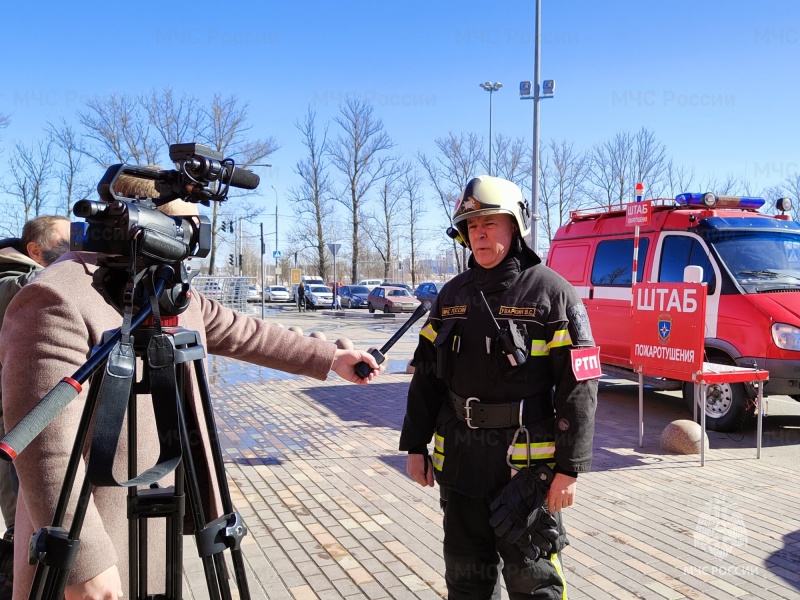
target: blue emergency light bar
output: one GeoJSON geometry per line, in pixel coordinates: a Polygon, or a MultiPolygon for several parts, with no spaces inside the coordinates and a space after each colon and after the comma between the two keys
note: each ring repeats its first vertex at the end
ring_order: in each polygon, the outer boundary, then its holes
{"type": "Polygon", "coordinates": [[[765,199],[757,197],[748,197],[730,196],[722,195],[718,196],[713,193],[710,192],[706,193],[686,193],[676,196],[676,200],[679,204],[687,206],[711,208],[737,208],[749,210],[757,210],[765,204],[765,199]]]}

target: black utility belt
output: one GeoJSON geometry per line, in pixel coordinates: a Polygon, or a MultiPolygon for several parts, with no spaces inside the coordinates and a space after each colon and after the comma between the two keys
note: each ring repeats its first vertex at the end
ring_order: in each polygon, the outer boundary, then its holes
{"type": "Polygon", "coordinates": [[[471,429],[519,427],[521,423],[528,424],[546,419],[554,416],[550,398],[530,398],[508,403],[482,403],[478,397],[472,397],[464,398],[448,390],[456,416],[471,429]],[[522,405],[522,414],[519,412],[522,405]]]}

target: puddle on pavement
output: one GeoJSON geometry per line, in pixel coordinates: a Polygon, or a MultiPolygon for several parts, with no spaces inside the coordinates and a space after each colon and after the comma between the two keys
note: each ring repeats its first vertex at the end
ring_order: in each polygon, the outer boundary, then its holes
{"type": "MultiPolygon", "coordinates": [[[[260,381],[297,379],[304,376],[287,373],[282,371],[255,365],[241,361],[213,355],[209,355],[207,363],[207,375],[210,386],[260,381]]],[[[395,359],[387,358],[386,374],[401,374],[405,372],[408,359],[395,359]]]]}
{"type": "Polygon", "coordinates": [[[296,375],[273,369],[214,355],[209,355],[207,363],[207,377],[211,386],[266,380],[283,380],[300,378],[302,375],[296,375]]]}

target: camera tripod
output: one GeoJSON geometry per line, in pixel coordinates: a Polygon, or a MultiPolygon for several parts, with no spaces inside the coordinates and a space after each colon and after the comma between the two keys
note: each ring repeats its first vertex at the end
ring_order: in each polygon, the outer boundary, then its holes
{"type": "Polygon", "coordinates": [[[246,532],[241,516],[234,511],[227,484],[203,360],[206,355],[198,332],[176,327],[162,327],[157,313],[154,326],[140,326],[153,310],[146,302],[129,326],[105,333],[103,343],[77,372],[57,385],[0,443],[0,456],[13,458],[79,393],[80,385],[94,373],[51,525],[33,535],[30,547],[30,561],[38,561],[29,599],[61,599],[80,544],[80,535],[92,491],[97,486],[127,486],[129,588],[125,593],[129,599],[181,600],[182,594],[183,531],[187,497],[199,554],[211,600],[231,600],[231,593],[223,551],[230,548],[239,597],[250,600],[240,542],[246,532]],[[222,516],[207,523],[190,440],[197,439],[199,427],[206,427],[213,471],[220,494],[222,516]],[[158,464],[137,476],[137,396],[150,392],[160,445],[158,464]],[[166,565],[164,594],[148,593],[148,520],[166,519],[166,565]],[[69,531],[63,526],[91,423],[95,422],[90,456],[69,531]],[[126,410],[128,443],[128,481],[118,482],[111,471],[126,410]],[[196,423],[194,411],[187,409],[186,369],[193,366],[197,388],[194,401],[201,404],[206,423],[196,423]],[[173,486],[162,488],[155,483],[174,470],[173,486]],[[143,358],[142,378],[136,382],[136,358],[143,358]],[[124,332],[135,333],[133,340],[124,332]]]}

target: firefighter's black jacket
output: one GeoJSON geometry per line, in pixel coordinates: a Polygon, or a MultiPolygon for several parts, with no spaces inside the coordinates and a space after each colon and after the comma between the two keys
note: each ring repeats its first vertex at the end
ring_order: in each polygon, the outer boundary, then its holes
{"type": "MultiPolygon", "coordinates": [[[[456,416],[448,390],[464,398],[475,397],[482,403],[506,403],[525,399],[524,422],[531,435],[530,443],[535,461],[555,463],[556,470],[573,474],[590,470],[597,391],[597,380],[577,381],[572,368],[571,349],[580,346],[594,346],[584,306],[572,286],[559,275],[541,263],[539,257],[520,242],[501,263],[489,270],[474,264],[443,287],[420,334],[419,342],[413,361],[415,369],[408,396],[407,408],[400,439],[400,450],[416,452],[434,440],[433,465],[439,486],[473,497],[494,497],[510,479],[511,470],[505,458],[517,428],[472,429],[456,416]],[[528,361],[515,368],[497,348],[498,330],[479,292],[483,293],[501,329],[513,322],[523,334],[528,361]]],[[[517,439],[517,448],[524,447],[525,439],[517,439]]]]}

